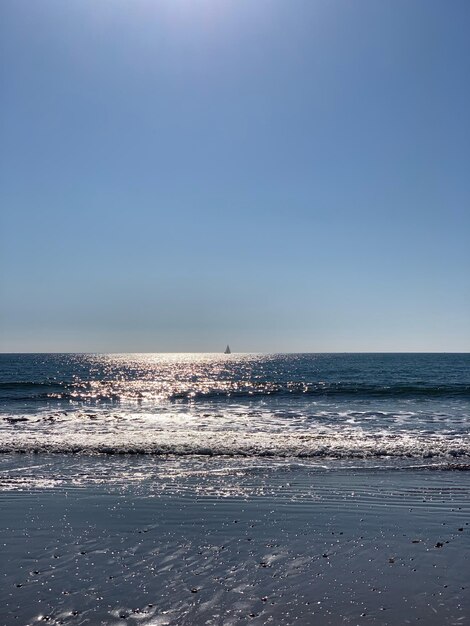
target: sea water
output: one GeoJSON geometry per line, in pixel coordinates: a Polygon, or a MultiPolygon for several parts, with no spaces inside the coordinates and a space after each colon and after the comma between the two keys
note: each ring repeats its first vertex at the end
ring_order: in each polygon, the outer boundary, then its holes
{"type": "Polygon", "coordinates": [[[367,459],[379,460],[394,459],[465,461],[470,455],[470,354],[131,354],[0,354],[0,452],[141,454],[182,456],[198,455],[330,460],[367,459]]]}
{"type": "Polygon", "coordinates": [[[470,354],[400,354],[190,355],[125,354],[117,355],[0,355],[0,625],[21,624],[146,624],[150,626],[264,625],[411,624],[468,624],[470,613],[467,558],[470,536],[470,380],[470,354]]]}

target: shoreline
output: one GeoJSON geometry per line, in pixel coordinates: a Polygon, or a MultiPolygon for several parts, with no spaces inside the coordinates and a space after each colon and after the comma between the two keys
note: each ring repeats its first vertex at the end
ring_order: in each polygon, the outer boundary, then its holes
{"type": "Polygon", "coordinates": [[[470,543],[470,475],[466,472],[441,472],[403,468],[400,472],[349,467],[330,471],[314,464],[247,462],[203,459],[119,458],[108,457],[11,455],[0,464],[1,472],[26,478],[24,484],[0,493],[0,537],[4,555],[0,569],[2,588],[0,595],[2,623],[39,624],[180,624],[339,624],[463,624],[470,616],[470,603],[466,556],[470,543]]]}

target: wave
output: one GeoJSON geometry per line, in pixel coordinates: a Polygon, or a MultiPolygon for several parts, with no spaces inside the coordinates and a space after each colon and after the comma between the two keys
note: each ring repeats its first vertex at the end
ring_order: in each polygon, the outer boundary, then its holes
{"type": "Polygon", "coordinates": [[[379,398],[410,397],[457,397],[470,398],[470,385],[445,385],[437,386],[415,385],[378,385],[347,383],[312,383],[290,382],[288,383],[262,383],[250,384],[245,387],[238,386],[232,389],[217,389],[206,391],[187,391],[171,394],[171,399],[176,400],[180,399],[185,400],[210,399],[236,397],[236,398],[273,395],[300,396],[309,395],[316,396],[375,397],[379,398]]]}
{"type": "Polygon", "coordinates": [[[54,382],[44,381],[11,381],[9,382],[0,382],[0,397],[4,394],[24,391],[28,391],[32,392],[37,391],[42,391],[46,392],[55,389],[59,390],[65,387],[67,383],[55,381],[54,382]]]}
{"type": "Polygon", "coordinates": [[[187,456],[192,455],[242,457],[318,458],[363,459],[380,457],[401,458],[439,458],[452,459],[465,457],[470,459],[470,442],[467,436],[452,437],[439,435],[427,436],[403,433],[353,433],[334,432],[323,434],[292,433],[288,434],[232,431],[159,431],[148,430],[121,433],[115,432],[85,432],[55,433],[47,432],[37,433],[30,432],[2,433],[0,437],[0,453],[26,453],[97,454],[118,455],[122,454],[187,456]]]}
{"type": "Polygon", "coordinates": [[[385,385],[348,382],[314,382],[292,381],[282,382],[260,381],[216,381],[195,383],[191,386],[184,385],[175,386],[161,381],[133,380],[131,381],[87,381],[75,383],[56,381],[22,381],[0,382],[0,400],[19,401],[63,400],[109,402],[118,402],[123,400],[162,399],[178,402],[205,400],[244,399],[272,396],[300,397],[304,396],[323,397],[417,398],[459,398],[470,399],[470,385],[457,383],[436,385],[422,383],[385,385]]]}

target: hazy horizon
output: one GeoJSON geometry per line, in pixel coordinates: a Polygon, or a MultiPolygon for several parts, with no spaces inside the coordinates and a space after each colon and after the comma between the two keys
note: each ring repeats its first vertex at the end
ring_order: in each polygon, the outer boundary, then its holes
{"type": "MultiPolygon", "coordinates": [[[[470,353],[466,351],[453,352],[449,351],[438,351],[434,352],[414,351],[403,352],[399,351],[341,351],[303,352],[241,352],[233,350],[230,354],[233,355],[293,355],[339,355],[344,354],[348,355],[361,354],[367,355],[368,354],[389,354],[394,355],[405,354],[420,354],[424,355],[441,354],[447,354],[451,355],[460,354],[466,355],[470,353]]],[[[179,352],[163,351],[157,352],[145,351],[105,352],[90,351],[90,352],[67,351],[59,352],[34,352],[18,351],[16,352],[0,352],[0,355],[36,355],[46,354],[55,355],[59,354],[108,355],[133,355],[131,354],[145,355],[224,355],[224,351],[217,351],[205,352],[201,351],[185,352],[179,352]]]]}
{"type": "Polygon", "coordinates": [[[0,8],[0,135],[0,352],[222,352],[228,342],[233,350],[272,353],[417,352],[470,352],[470,121],[470,3],[429,0],[378,2],[250,0],[135,0],[22,3],[5,0],[0,8]]]}

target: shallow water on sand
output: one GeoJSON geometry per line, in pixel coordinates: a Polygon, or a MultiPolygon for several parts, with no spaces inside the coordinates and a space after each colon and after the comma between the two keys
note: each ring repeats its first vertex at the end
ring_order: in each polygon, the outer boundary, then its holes
{"type": "Polygon", "coordinates": [[[100,457],[73,457],[69,472],[61,472],[62,482],[28,484],[28,476],[51,476],[51,463],[57,472],[72,457],[5,456],[1,470],[4,482],[23,476],[24,483],[1,494],[0,543],[2,547],[0,613],[2,624],[214,624],[464,624],[470,621],[470,589],[466,559],[470,545],[470,472],[438,469],[371,469],[367,467],[326,469],[316,464],[241,460],[213,465],[214,459],[153,459],[152,468],[139,457],[108,457],[108,476],[120,476],[123,480],[107,480],[100,457]]]}

